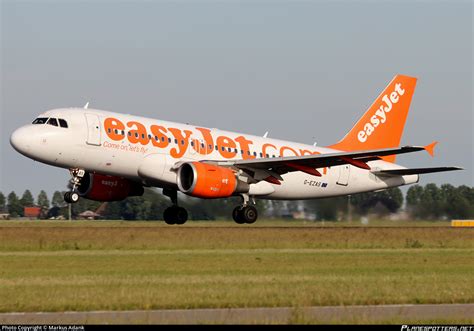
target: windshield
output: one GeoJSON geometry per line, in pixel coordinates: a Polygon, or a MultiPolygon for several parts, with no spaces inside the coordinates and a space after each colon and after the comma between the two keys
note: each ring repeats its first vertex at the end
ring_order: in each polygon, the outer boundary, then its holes
{"type": "Polygon", "coordinates": [[[40,118],[36,118],[32,123],[33,124],[45,124],[47,122],[48,118],[44,117],[46,118],[41,117],[40,118]]]}

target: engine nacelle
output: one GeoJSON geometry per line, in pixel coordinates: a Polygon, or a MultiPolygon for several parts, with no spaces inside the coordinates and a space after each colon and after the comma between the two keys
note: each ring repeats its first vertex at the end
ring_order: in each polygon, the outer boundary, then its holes
{"type": "Polygon", "coordinates": [[[87,172],[81,181],[81,184],[77,190],[80,196],[84,197],[91,200],[102,201],[117,201],[122,200],[130,196],[141,196],[144,192],[143,186],[138,183],[119,177],[87,172]]]}
{"type": "Polygon", "coordinates": [[[249,185],[237,179],[235,173],[229,168],[198,162],[183,163],[178,170],[177,177],[177,184],[180,191],[191,196],[203,198],[220,198],[229,197],[236,193],[246,193],[249,189],[249,185]]]}

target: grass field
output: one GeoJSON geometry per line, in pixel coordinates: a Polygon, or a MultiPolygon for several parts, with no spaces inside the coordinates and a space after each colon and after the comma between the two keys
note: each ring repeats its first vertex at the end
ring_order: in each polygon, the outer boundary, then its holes
{"type": "Polygon", "coordinates": [[[323,226],[319,223],[259,221],[258,226],[239,226],[231,222],[191,222],[183,226],[167,226],[160,222],[60,221],[27,222],[7,221],[0,223],[0,311],[130,310],[137,309],[233,307],[266,307],[289,306],[390,304],[403,303],[474,303],[474,229],[450,228],[448,223],[439,222],[433,227],[427,227],[428,222],[410,223],[411,228],[382,222],[375,227],[346,227],[343,223],[323,226]]]}

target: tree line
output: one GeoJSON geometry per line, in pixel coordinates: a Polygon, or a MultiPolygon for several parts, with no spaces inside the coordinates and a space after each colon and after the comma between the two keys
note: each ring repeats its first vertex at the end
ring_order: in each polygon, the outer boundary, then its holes
{"type": "MultiPolygon", "coordinates": [[[[280,201],[256,200],[258,211],[264,217],[289,217],[293,218],[304,217],[313,219],[330,221],[347,219],[349,212],[352,217],[358,217],[374,214],[381,217],[404,210],[411,218],[431,220],[448,219],[465,219],[474,218],[474,188],[464,185],[456,187],[449,184],[444,184],[440,186],[431,183],[424,186],[418,185],[411,186],[408,190],[405,197],[399,188],[393,188],[382,191],[356,194],[349,196],[299,201],[280,201]]],[[[171,204],[169,198],[163,196],[159,189],[146,189],[144,195],[139,197],[130,197],[122,201],[104,203],[81,198],[78,203],[71,205],[72,217],[77,218],[79,214],[87,210],[98,211],[104,219],[143,220],[162,220],[163,211],[171,204]]],[[[45,191],[41,190],[35,199],[30,191],[26,190],[20,198],[14,191],[6,196],[0,191],[0,212],[9,213],[11,218],[24,217],[24,207],[37,206],[42,209],[41,218],[56,218],[60,216],[67,218],[69,213],[68,206],[63,199],[64,192],[55,191],[50,201],[45,191]]],[[[188,197],[181,194],[179,204],[187,209],[191,220],[201,220],[231,219],[232,209],[241,203],[241,199],[236,197],[206,200],[188,197]]]]}

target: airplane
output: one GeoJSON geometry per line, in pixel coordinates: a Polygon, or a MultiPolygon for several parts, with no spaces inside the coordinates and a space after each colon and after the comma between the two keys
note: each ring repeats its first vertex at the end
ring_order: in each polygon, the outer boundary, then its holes
{"type": "Polygon", "coordinates": [[[263,136],[245,134],[94,109],[88,107],[52,109],[41,114],[30,124],[20,127],[11,134],[10,142],[14,149],[25,156],[48,165],[69,169],[71,175],[70,190],[63,195],[66,202],[75,204],[81,197],[99,201],[115,201],[144,194],[144,187],[159,187],[171,200],[172,205],[165,210],[163,217],[166,224],[184,224],[188,217],[187,211],[178,205],[178,191],[190,196],[208,199],[240,196],[243,202],[234,209],[232,214],[234,221],[240,224],[254,224],[258,216],[254,199],[300,200],[349,195],[364,192],[376,191],[419,182],[419,174],[458,170],[462,167],[406,168],[395,163],[396,155],[426,150],[432,157],[437,141],[425,146],[399,146],[416,83],[418,78],[397,74],[348,133],[337,143],[324,147],[268,138],[268,132],[263,136]]]}

